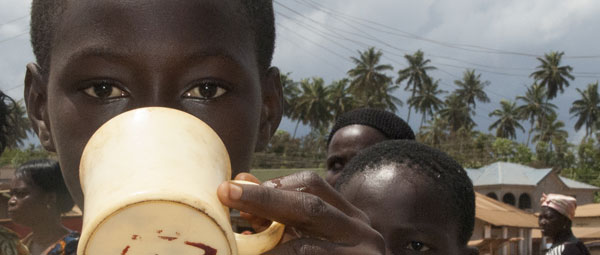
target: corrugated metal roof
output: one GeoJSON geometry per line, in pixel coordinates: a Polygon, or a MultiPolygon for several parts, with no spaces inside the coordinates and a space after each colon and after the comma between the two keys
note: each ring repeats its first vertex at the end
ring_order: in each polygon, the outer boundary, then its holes
{"type": "Polygon", "coordinates": [[[564,184],[573,189],[588,189],[599,190],[600,188],[599,188],[595,186],[580,182],[563,177],[559,177],[564,184]]]}
{"type": "Polygon", "coordinates": [[[504,226],[526,228],[538,228],[537,218],[534,214],[521,210],[515,207],[498,201],[476,192],[476,218],[496,226],[504,226]]]}
{"type": "Polygon", "coordinates": [[[501,162],[498,162],[485,166],[479,169],[468,169],[467,171],[475,186],[508,184],[509,185],[517,185],[534,186],[538,184],[544,177],[550,173],[552,169],[537,169],[522,165],[513,163],[501,162]]]}

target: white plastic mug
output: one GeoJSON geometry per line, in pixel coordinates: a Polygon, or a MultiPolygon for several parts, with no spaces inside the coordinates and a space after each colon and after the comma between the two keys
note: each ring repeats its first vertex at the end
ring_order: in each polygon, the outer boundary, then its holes
{"type": "Polygon", "coordinates": [[[266,231],[251,235],[241,235],[233,233],[229,217],[229,209],[222,205],[216,195],[217,186],[231,178],[231,166],[226,148],[216,133],[206,124],[190,114],[170,108],[151,107],[137,109],[118,115],[101,126],[90,139],[83,152],[80,167],[80,180],[84,196],[85,208],[82,233],[78,248],[78,255],[146,255],[150,254],[171,255],[256,255],[269,250],[277,244],[283,233],[284,226],[275,222],[266,231]]]}

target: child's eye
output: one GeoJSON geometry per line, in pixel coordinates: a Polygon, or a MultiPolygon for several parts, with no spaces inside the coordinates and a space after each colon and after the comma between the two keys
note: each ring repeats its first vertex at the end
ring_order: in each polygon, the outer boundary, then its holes
{"type": "Polygon", "coordinates": [[[411,241],[406,247],[406,249],[410,249],[409,250],[422,252],[430,250],[430,248],[423,243],[421,242],[415,241],[411,241]]]}
{"type": "Polygon", "coordinates": [[[228,91],[216,82],[208,81],[206,82],[202,82],[198,85],[189,90],[184,93],[184,97],[191,98],[202,99],[204,100],[213,99],[221,96],[228,91]]]}
{"type": "Polygon", "coordinates": [[[94,82],[94,84],[88,87],[83,90],[87,95],[97,98],[102,99],[110,99],[129,96],[128,93],[114,85],[109,81],[97,81],[99,82],[94,82]]]}

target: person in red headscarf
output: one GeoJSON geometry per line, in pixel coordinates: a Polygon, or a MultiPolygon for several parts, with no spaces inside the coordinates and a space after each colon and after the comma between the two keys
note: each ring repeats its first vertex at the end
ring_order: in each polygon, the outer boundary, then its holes
{"type": "Polygon", "coordinates": [[[546,253],[546,255],[589,255],[589,252],[583,243],[574,236],[571,229],[572,225],[572,221],[575,215],[575,210],[577,206],[576,199],[572,197],[558,194],[543,194],[541,201],[541,212],[538,219],[538,223],[541,228],[542,235],[549,237],[552,241],[552,246],[546,253]]]}

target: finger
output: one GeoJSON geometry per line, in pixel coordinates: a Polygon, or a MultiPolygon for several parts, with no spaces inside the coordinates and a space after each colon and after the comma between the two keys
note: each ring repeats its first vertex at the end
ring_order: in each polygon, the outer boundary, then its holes
{"type": "Polygon", "coordinates": [[[382,247],[369,247],[360,245],[358,246],[351,246],[332,243],[323,240],[302,238],[293,240],[277,246],[277,247],[272,250],[265,253],[271,255],[289,255],[293,254],[312,255],[338,254],[353,255],[381,255],[384,248],[382,247]]]}
{"type": "MultiPolygon", "coordinates": [[[[250,223],[252,227],[256,232],[260,232],[266,229],[271,225],[271,221],[260,217],[255,216],[251,214],[244,212],[240,212],[240,217],[241,217],[250,223]]],[[[260,180],[253,175],[249,173],[242,172],[237,175],[234,179],[237,180],[241,180],[255,183],[260,184],[260,180]]]]}
{"type": "Polygon", "coordinates": [[[271,221],[260,217],[255,216],[251,214],[244,212],[240,212],[240,216],[245,220],[249,222],[251,226],[255,231],[256,232],[261,232],[268,228],[271,224],[271,221]]]}
{"type": "Polygon", "coordinates": [[[314,172],[304,171],[305,172],[296,173],[291,175],[278,178],[267,181],[262,184],[263,186],[276,188],[286,190],[290,190],[303,192],[315,195],[319,197],[324,201],[337,208],[348,215],[359,219],[370,224],[370,220],[366,214],[354,206],[322,178],[314,172]]]}
{"type": "Polygon", "coordinates": [[[348,216],[338,209],[325,202],[317,196],[307,193],[269,188],[260,186],[236,184],[229,182],[224,182],[219,187],[217,192],[220,200],[226,206],[276,221],[295,228],[308,236],[322,238],[336,242],[349,243],[359,243],[356,233],[365,233],[372,229],[362,221],[348,216]]]}
{"type": "MultiPolygon", "coordinates": [[[[256,232],[260,232],[266,229],[271,225],[272,221],[251,214],[246,212],[240,211],[240,217],[244,219],[249,222],[251,226],[256,232]]],[[[250,174],[244,173],[239,173],[235,178],[235,180],[240,180],[252,182],[258,182],[257,178],[250,174]]],[[[222,189],[218,189],[217,191],[220,196],[224,196],[220,192],[222,192],[222,189]]]]}
{"type": "Polygon", "coordinates": [[[234,179],[235,180],[240,180],[252,182],[259,184],[261,183],[259,179],[253,175],[249,173],[241,172],[243,173],[239,173],[234,179]]]}

